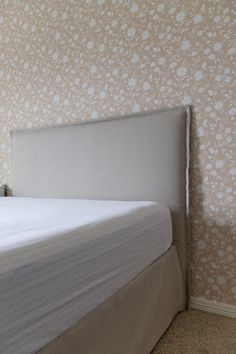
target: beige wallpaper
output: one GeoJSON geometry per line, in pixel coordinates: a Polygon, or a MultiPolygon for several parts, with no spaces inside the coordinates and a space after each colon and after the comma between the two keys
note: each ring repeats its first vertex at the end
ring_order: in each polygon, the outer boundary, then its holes
{"type": "Polygon", "coordinates": [[[191,203],[193,246],[192,274],[193,295],[236,305],[236,228],[235,183],[236,172],[235,161],[236,147],[234,65],[235,46],[234,11],[235,2],[231,0],[133,0],[0,0],[0,80],[1,84],[0,101],[0,183],[11,183],[10,145],[9,129],[37,126],[52,125],[138,111],[179,104],[193,103],[196,108],[196,117],[193,122],[191,164],[191,203]]]}

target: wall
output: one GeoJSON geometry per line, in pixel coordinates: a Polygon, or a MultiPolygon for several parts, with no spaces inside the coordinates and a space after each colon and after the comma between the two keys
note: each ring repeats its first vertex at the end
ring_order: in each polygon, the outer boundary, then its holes
{"type": "Polygon", "coordinates": [[[236,171],[234,164],[235,144],[235,92],[233,72],[233,57],[235,53],[233,25],[233,1],[221,0],[169,1],[145,0],[128,1],[122,0],[88,0],[84,1],[62,0],[44,0],[40,1],[22,0],[0,0],[0,77],[1,85],[0,108],[0,182],[11,184],[10,143],[9,129],[52,125],[143,110],[147,110],[184,103],[193,103],[196,108],[196,117],[193,121],[191,163],[191,203],[193,246],[193,295],[236,305],[236,231],[233,187],[236,171]]]}

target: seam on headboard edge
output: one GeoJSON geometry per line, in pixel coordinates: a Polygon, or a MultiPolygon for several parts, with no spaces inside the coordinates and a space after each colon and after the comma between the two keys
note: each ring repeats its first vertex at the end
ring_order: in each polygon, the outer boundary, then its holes
{"type": "Polygon", "coordinates": [[[114,116],[110,116],[108,117],[104,116],[95,120],[78,120],[77,122],[73,122],[64,124],[54,125],[43,127],[35,127],[23,129],[14,129],[10,131],[11,137],[16,133],[25,132],[30,132],[40,130],[58,128],[62,128],[68,126],[75,126],[80,125],[95,124],[108,121],[125,119],[129,118],[138,117],[145,113],[145,114],[150,115],[157,113],[161,113],[165,111],[167,112],[171,112],[176,110],[177,109],[181,109],[186,111],[190,109],[190,105],[176,105],[178,106],[170,107],[164,107],[159,109],[153,110],[139,111],[141,112],[133,113],[133,112],[125,114],[115,114],[114,116]]]}
{"type": "Polygon", "coordinates": [[[186,280],[185,278],[186,285],[185,283],[186,299],[186,308],[188,309],[190,308],[191,286],[191,248],[190,250],[191,245],[190,224],[190,215],[189,192],[189,180],[190,158],[190,132],[192,113],[193,107],[191,106],[186,106],[186,179],[185,177],[186,183],[186,209],[185,214],[186,212],[185,225],[186,238],[185,263],[185,274],[186,280]]]}

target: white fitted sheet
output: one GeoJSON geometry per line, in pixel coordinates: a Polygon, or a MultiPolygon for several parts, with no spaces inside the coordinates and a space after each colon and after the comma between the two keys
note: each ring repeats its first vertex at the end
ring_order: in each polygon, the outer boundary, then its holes
{"type": "Polygon", "coordinates": [[[44,199],[29,198],[0,198],[0,354],[26,354],[35,352],[68,329],[87,314],[95,309],[167,251],[172,242],[172,230],[170,213],[167,207],[161,204],[147,201],[142,202],[44,199]]]}

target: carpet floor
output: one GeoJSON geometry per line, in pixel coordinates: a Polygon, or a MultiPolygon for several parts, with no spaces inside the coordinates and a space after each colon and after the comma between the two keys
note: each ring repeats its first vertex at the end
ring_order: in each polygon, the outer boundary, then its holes
{"type": "Polygon", "coordinates": [[[221,316],[194,310],[193,311],[183,312],[177,315],[174,319],[171,325],[153,350],[151,354],[236,354],[236,319],[221,316]]]}

